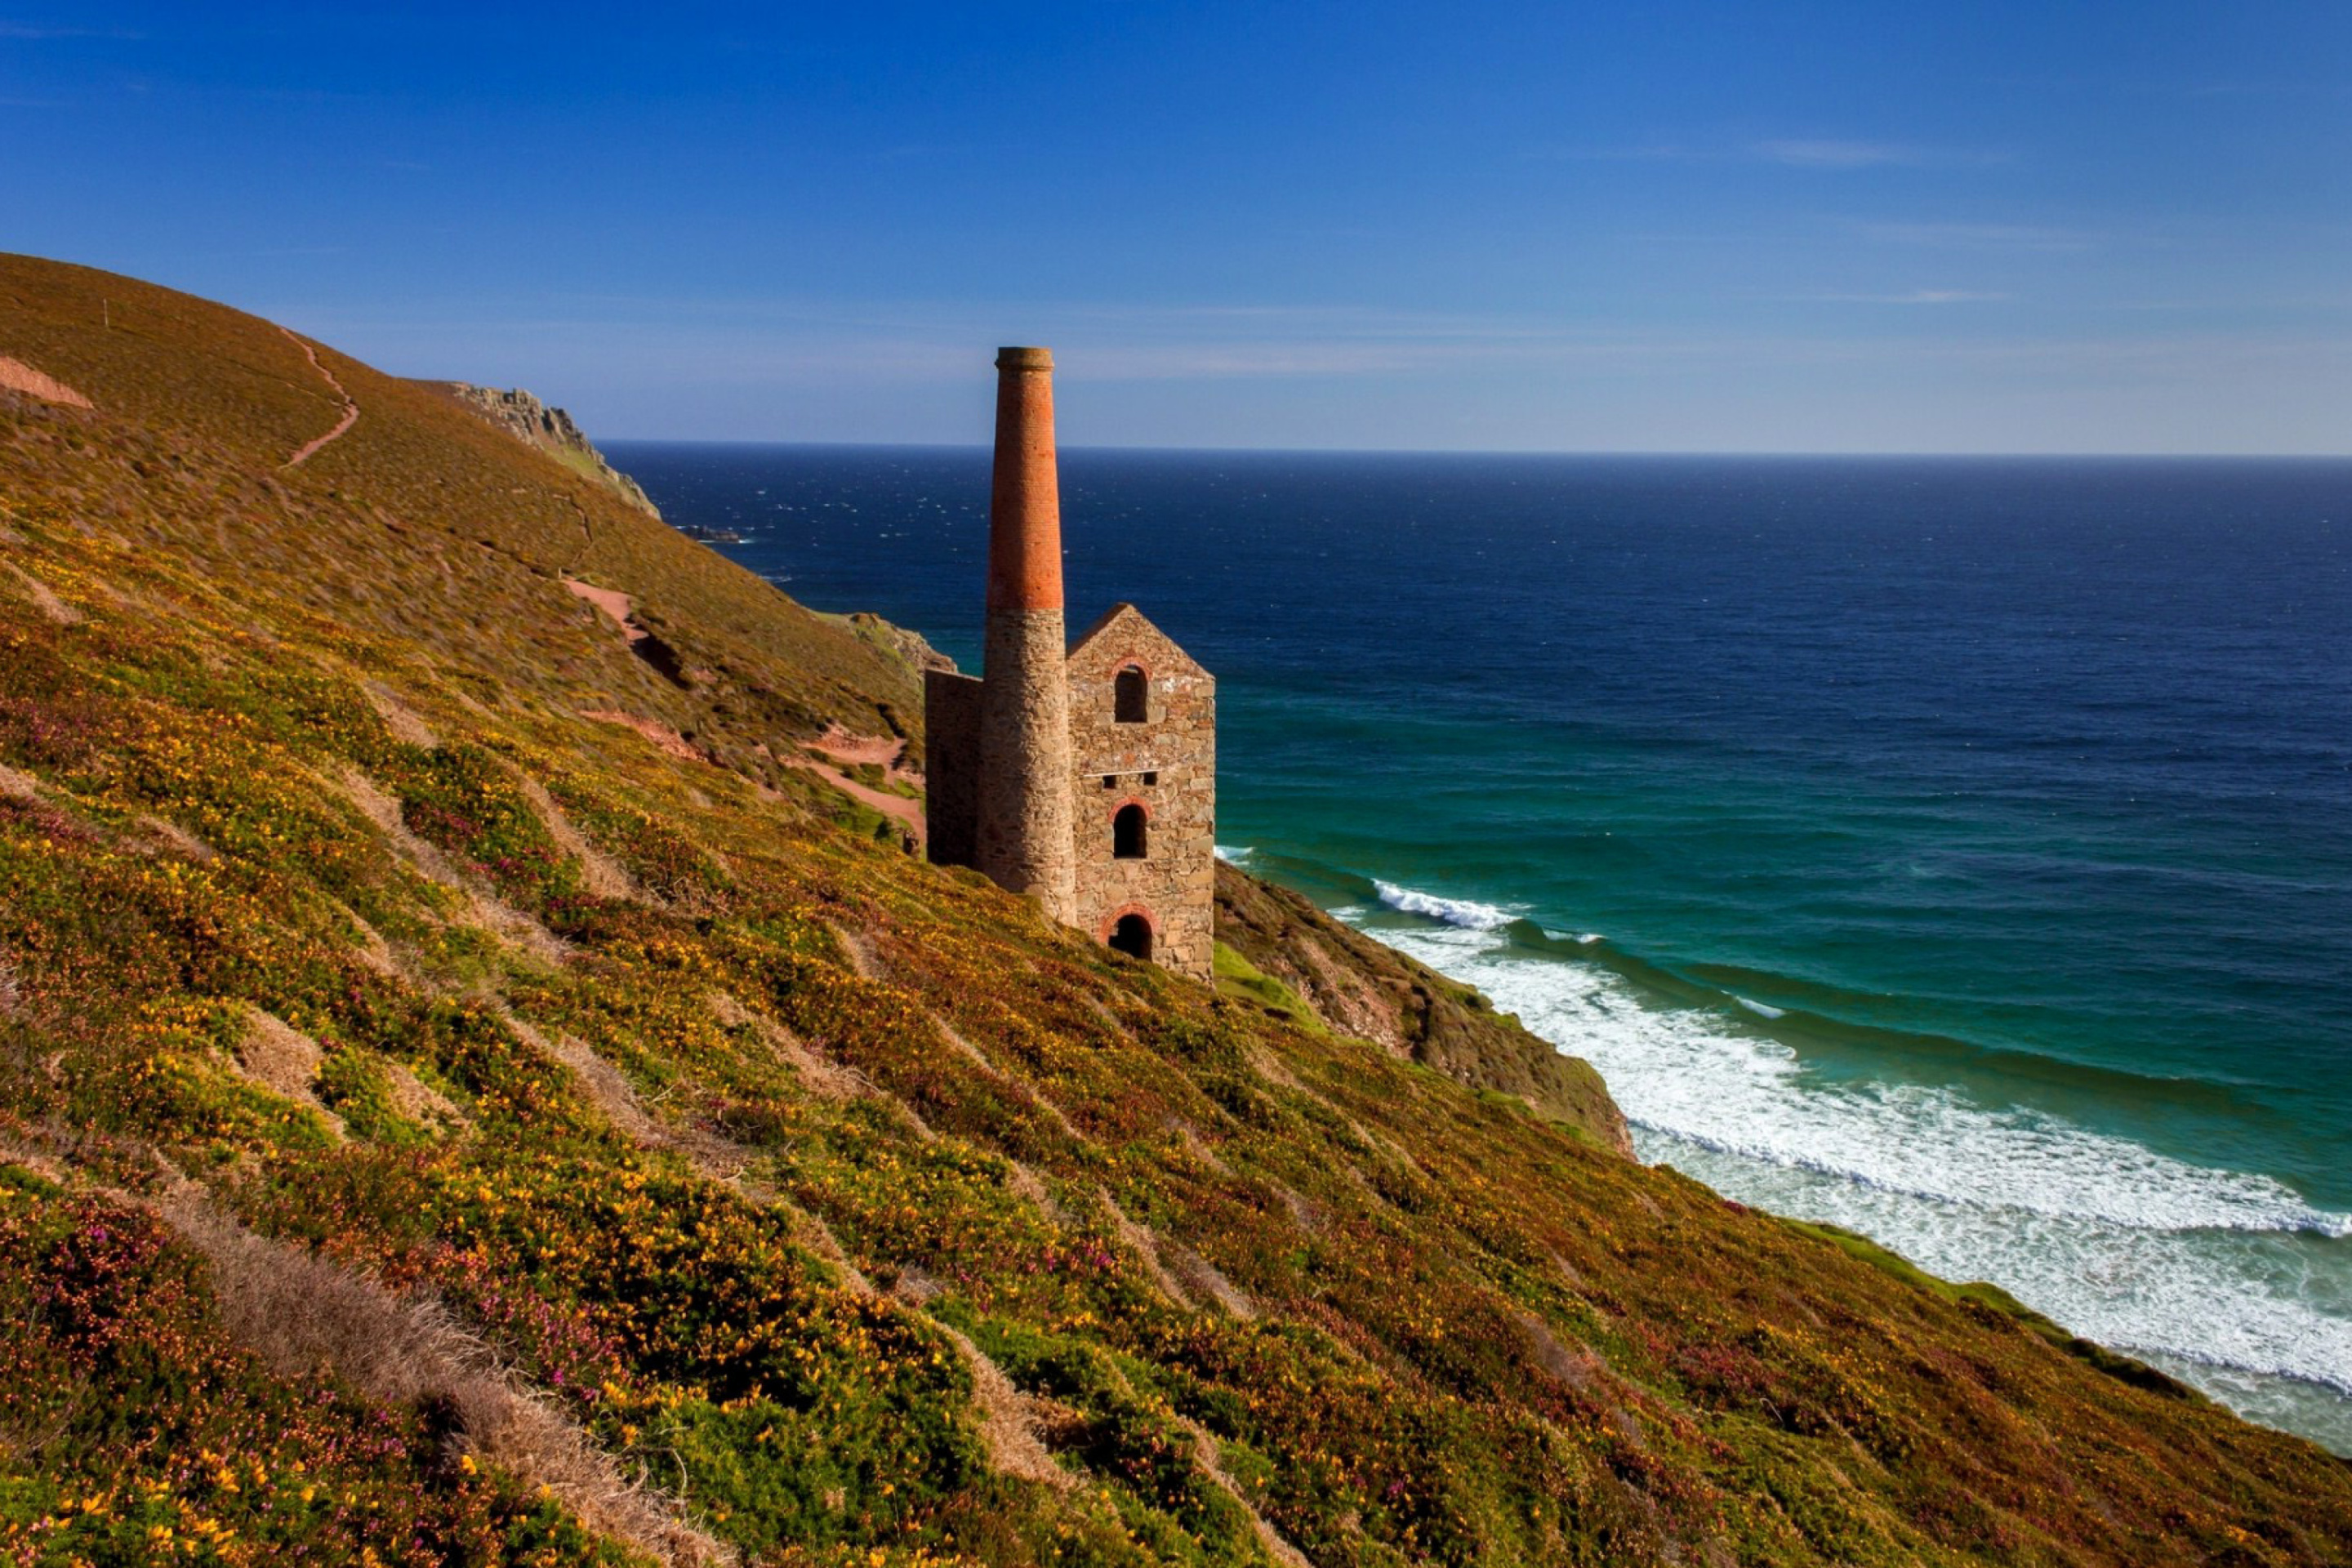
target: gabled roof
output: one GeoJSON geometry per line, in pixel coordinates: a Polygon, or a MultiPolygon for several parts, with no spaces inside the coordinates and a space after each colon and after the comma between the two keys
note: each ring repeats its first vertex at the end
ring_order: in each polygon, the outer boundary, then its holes
{"type": "Polygon", "coordinates": [[[1129,654],[1140,658],[1159,671],[1175,662],[1194,675],[1205,677],[1207,672],[1132,604],[1120,601],[1078,635],[1066,655],[1066,662],[1076,664],[1091,656],[1129,654]]]}

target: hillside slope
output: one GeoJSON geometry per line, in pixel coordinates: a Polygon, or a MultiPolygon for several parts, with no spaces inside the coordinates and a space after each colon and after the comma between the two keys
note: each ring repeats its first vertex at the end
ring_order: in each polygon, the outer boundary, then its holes
{"type": "MultiPolygon", "coordinates": [[[[0,259],[0,352],[89,402],[0,390],[0,1554],[12,1561],[758,1561],[847,1563],[2321,1563],[2352,1561],[2352,1468],[2073,1341],[1988,1290],[1941,1287],[1849,1238],[1802,1231],[1613,1152],[1605,1122],[1464,1087],[1389,1047],[1192,984],[1084,942],[987,884],[878,843],[793,750],[829,723],[872,735],[912,713],[904,663],[801,609],[440,397],[219,308],[75,268],[0,259]],[[673,679],[562,583],[623,590],[681,666],[673,679]]],[[[1298,951],[1260,932],[1260,968],[1298,951]]]]}
{"type": "MultiPolygon", "coordinates": [[[[1483,994],[1342,923],[1292,890],[1265,883],[1221,860],[1215,871],[1218,941],[1259,975],[1270,978],[1328,1027],[1378,1044],[1400,1058],[1416,1061],[1470,1087],[1520,1098],[1538,1112],[1585,1128],[1629,1157],[1633,1151],[1624,1121],[1591,1065],[1563,1055],[1495,1007],[1483,994]]],[[[1227,991],[1265,1005],[1265,989],[1242,975],[1227,991]]]]}
{"type": "Polygon", "coordinates": [[[446,395],[499,428],[614,491],[635,509],[658,518],[658,510],[634,479],[615,469],[563,408],[548,406],[527,390],[487,388],[462,382],[427,381],[416,384],[446,395]]]}
{"type": "Polygon", "coordinates": [[[517,440],[437,386],[396,379],[241,313],[121,277],[19,258],[0,258],[1,353],[36,367],[93,403],[88,426],[24,425],[0,456],[0,483],[241,590],[309,606],[359,632],[382,636],[490,689],[627,711],[680,731],[698,749],[739,770],[768,769],[758,746],[834,724],[882,734],[919,722],[919,679],[909,668],[657,521],[594,478],[517,440]],[[632,643],[562,585],[568,580],[626,595],[643,637],[632,643]]]}

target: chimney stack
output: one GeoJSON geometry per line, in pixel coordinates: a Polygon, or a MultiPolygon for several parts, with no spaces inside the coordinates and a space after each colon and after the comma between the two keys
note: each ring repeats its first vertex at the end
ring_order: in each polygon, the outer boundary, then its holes
{"type": "Polygon", "coordinates": [[[1066,660],[1050,351],[1034,346],[1000,349],[982,694],[981,701],[982,775],[975,849],[975,867],[1002,886],[1037,899],[1049,917],[1066,922],[1075,918],[1076,881],[1066,660]]]}

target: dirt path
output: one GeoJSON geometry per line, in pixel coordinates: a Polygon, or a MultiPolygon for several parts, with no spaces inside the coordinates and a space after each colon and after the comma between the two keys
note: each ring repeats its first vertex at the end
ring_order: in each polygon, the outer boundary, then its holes
{"type": "Polygon", "coordinates": [[[94,406],[88,397],[33,367],[8,356],[0,355],[0,388],[23,394],[47,401],[87,409],[94,406]]]}
{"type": "Polygon", "coordinates": [[[634,620],[631,595],[618,590],[602,588],[574,578],[565,577],[561,580],[566,589],[600,611],[612,621],[632,646],[650,636],[648,630],[634,620]]]}
{"type": "Polygon", "coordinates": [[[598,722],[614,724],[634,730],[661,751],[682,761],[707,763],[710,760],[686,742],[675,729],[653,720],[614,710],[581,710],[581,717],[598,722]]]}
{"type": "Polygon", "coordinates": [[[280,331],[303,352],[312,366],[344,404],[342,416],[333,428],[298,449],[283,467],[287,468],[298,467],[351,429],[359,416],[359,406],[334,375],[320,360],[314,347],[281,326],[280,331]]]}
{"type": "MultiPolygon", "coordinates": [[[[886,782],[910,784],[921,788],[924,782],[921,773],[903,767],[899,761],[908,743],[903,739],[856,736],[835,724],[807,746],[844,767],[870,763],[884,766],[886,782]]],[[[919,843],[925,839],[927,828],[920,802],[870,787],[809,759],[786,759],[789,764],[811,772],[834,787],[903,825],[919,843]]]]}
{"type": "Polygon", "coordinates": [[[899,738],[856,736],[835,722],[810,745],[844,763],[874,763],[895,765],[907,742],[899,738]]]}
{"type": "Polygon", "coordinates": [[[829,785],[902,825],[919,843],[924,839],[926,829],[920,803],[905,797],[878,791],[842,775],[813,760],[781,758],[788,765],[809,773],[829,785]]]}
{"type": "Polygon", "coordinates": [[[924,787],[925,779],[919,771],[905,766],[901,761],[908,742],[904,738],[856,736],[835,722],[817,739],[807,745],[840,764],[881,763],[887,780],[924,787]]]}

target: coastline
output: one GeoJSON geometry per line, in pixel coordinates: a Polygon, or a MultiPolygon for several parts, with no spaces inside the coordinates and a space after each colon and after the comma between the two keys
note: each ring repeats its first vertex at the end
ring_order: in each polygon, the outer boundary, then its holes
{"type": "MultiPolygon", "coordinates": [[[[1270,851],[1252,867],[1330,907],[1363,906],[1377,931],[1594,1061],[1670,1162],[1820,1184],[1839,1205],[1748,1189],[1793,1213],[1895,1205],[1920,1235],[1861,1212],[1856,1226],[1951,1278],[2026,1279],[1998,1256],[2015,1248],[2049,1278],[2017,1293],[2070,1325],[2220,1385],[2243,1363],[2255,1386],[2220,1391],[2251,1409],[2296,1371],[2340,1382],[2352,1352],[2334,1347],[2352,1285],[2330,1217],[2352,1211],[2343,1155],[2342,946],[2352,868],[2339,784],[2352,698],[2324,606],[2343,464],[1351,458],[1326,453],[1066,454],[1073,513],[1112,522],[1071,531],[1071,585],[1150,580],[1171,625],[1225,683],[1222,839],[1270,851]],[[1541,921],[1478,934],[1409,922],[1344,868],[1541,921]],[[2056,1215],[1998,1196],[2016,1152],[2048,1152],[2069,1186],[2056,1215]],[[1955,1193],[1898,1157],[1956,1151],[1955,1193]],[[1585,1040],[1655,1025],[1629,1061],[1585,1040]],[[2252,542],[2192,574],[2217,530],[2252,542]],[[1647,1107],[1643,1072],[1675,1097],[1647,1107]]],[[[977,452],[628,447],[625,457],[677,518],[743,534],[723,552],[819,605],[871,608],[963,656],[958,593],[983,520],[977,452]]]]}
{"type": "MultiPolygon", "coordinates": [[[[2352,1321],[2272,1294],[2279,1281],[2352,1267],[2352,1215],[2312,1206],[2275,1179],[2181,1162],[2038,1110],[1982,1105],[1965,1094],[1902,1081],[1859,1085],[1812,1070],[1780,1011],[1692,984],[1614,950],[1599,932],[1560,938],[1507,905],[1367,879],[1374,898],[1339,904],[1328,912],[1454,980],[1478,988],[1557,1049],[1591,1060],[1628,1119],[1637,1158],[1674,1167],[1750,1207],[1860,1235],[1940,1279],[1988,1281],[2073,1332],[2154,1366],[2237,1411],[2352,1458],[2352,1321]]],[[[1284,879],[1285,858],[1235,846],[1220,853],[1267,880],[1329,897],[1330,878],[1284,879]]]]}

